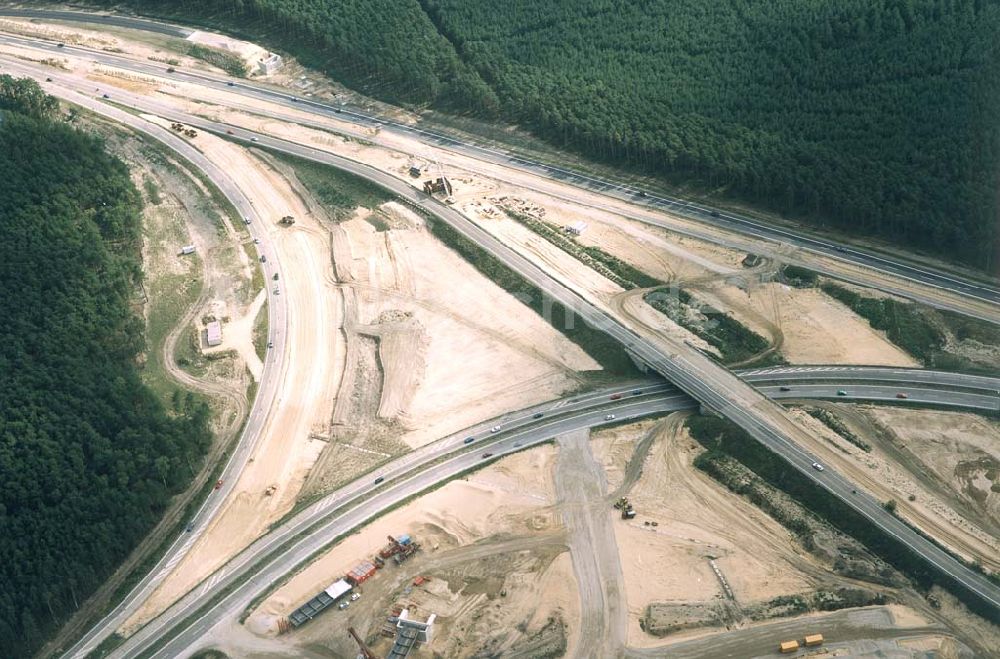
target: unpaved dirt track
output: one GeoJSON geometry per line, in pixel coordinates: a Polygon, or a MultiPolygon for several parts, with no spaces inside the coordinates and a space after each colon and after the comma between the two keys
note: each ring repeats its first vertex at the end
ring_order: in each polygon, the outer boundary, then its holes
{"type": "MultiPolygon", "coordinates": [[[[674,659],[703,659],[707,657],[722,659],[743,659],[747,657],[776,656],[778,643],[783,640],[800,638],[806,633],[821,633],[828,639],[827,644],[836,640],[867,639],[890,639],[916,637],[926,634],[953,636],[943,626],[929,625],[906,629],[900,629],[894,626],[893,616],[888,607],[878,606],[815,615],[806,619],[798,618],[763,624],[751,628],[715,634],[709,637],[674,643],[660,647],[641,649],[629,649],[625,655],[630,658],[659,657],[674,659]]],[[[864,656],[899,656],[894,653],[864,656]]],[[[971,653],[958,656],[971,659],[971,653]]]]}
{"type": "Polygon", "coordinates": [[[624,648],[627,611],[618,549],[612,529],[612,510],[606,500],[606,479],[603,470],[594,458],[589,442],[589,431],[578,431],[558,436],[559,450],[555,478],[557,505],[563,517],[581,604],[580,636],[572,643],[577,649],[577,657],[618,657],[624,648]]]}

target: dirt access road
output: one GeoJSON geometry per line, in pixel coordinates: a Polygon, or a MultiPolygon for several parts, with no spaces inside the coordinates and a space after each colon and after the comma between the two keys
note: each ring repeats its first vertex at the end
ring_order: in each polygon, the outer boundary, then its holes
{"type": "Polygon", "coordinates": [[[326,428],[341,375],[343,345],[338,333],[340,313],[327,236],[283,178],[241,147],[204,133],[193,140],[204,155],[226,171],[238,187],[245,192],[262,218],[266,220],[276,258],[282,264],[281,279],[265,284],[286,298],[288,329],[284,367],[279,376],[279,395],[268,413],[259,447],[221,512],[165,582],[123,629],[128,632],[150,619],[266,530],[268,525],[290,510],[307,472],[325,444],[309,438],[316,426],[326,428]],[[276,221],[287,214],[301,219],[292,227],[279,227],[276,221]],[[274,496],[264,495],[270,485],[278,486],[274,496]]]}
{"type": "Polygon", "coordinates": [[[627,613],[620,560],[613,530],[611,508],[606,500],[607,483],[604,471],[595,459],[591,450],[589,430],[583,430],[558,436],[559,450],[555,479],[557,501],[566,529],[573,567],[578,585],[582,616],[578,636],[570,642],[568,656],[586,656],[614,657],[624,648],[627,613]]]}

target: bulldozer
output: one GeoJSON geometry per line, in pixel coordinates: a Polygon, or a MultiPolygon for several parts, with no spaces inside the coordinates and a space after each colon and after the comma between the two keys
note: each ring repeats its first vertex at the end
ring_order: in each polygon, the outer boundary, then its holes
{"type": "Polygon", "coordinates": [[[294,217],[290,215],[286,215],[279,219],[278,224],[284,226],[289,226],[294,225],[295,221],[294,217]]]}

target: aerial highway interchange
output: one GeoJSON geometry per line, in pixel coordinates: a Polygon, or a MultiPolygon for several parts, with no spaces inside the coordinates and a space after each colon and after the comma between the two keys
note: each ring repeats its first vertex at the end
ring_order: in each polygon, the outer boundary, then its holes
{"type": "MultiPolygon", "coordinates": [[[[834,470],[816,471],[816,458],[801,448],[797,429],[774,399],[855,399],[966,408],[993,413],[1000,410],[1000,380],[990,377],[905,369],[821,366],[760,369],[733,374],[685,343],[665,340],[640,320],[621,315],[567,286],[448,206],[419,191],[410,184],[367,165],[302,144],[180,112],[148,98],[117,89],[109,100],[68,76],[4,56],[0,61],[4,70],[51,79],[45,90],[158,140],[206,174],[247,221],[247,230],[267,247],[267,232],[256,229],[267,220],[257,214],[248,196],[217,166],[183,139],[115,106],[125,106],[235,139],[342,169],[379,185],[452,226],[550,296],[620,342],[639,361],[671,383],[656,379],[608,388],[516,412],[430,444],[377,469],[384,482],[375,484],[370,473],[312,504],[255,542],[213,575],[211,588],[195,589],[116,648],[111,656],[178,656],[193,645],[222,617],[234,617],[273,583],[334,540],[403,500],[481,464],[487,446],[495,459],[571,431],[700,405],[733,421],[812,480],[991,605],[1000,608],[1000,589],[903,523],[834,470]],[[477,437],[471,448],[462,441],[469,435],[477,437]],[[503,427],[500,433],[487,432],[494,424],[503,427]]],[[[964,311],[961,300],[969,300],[988,312],[975,314],[995,322],[1000,292],[991,286],[758,223],[753,220],[593,178],[344,107],[337,107],[242,80],[234,83],[221,76],[181,71],[177,77],[228,92],[257,96],[295,109],[405,132],[428,142],[497,164],[517,168],[614,197],[703,220],[736,232],[790,243],[858,267],[853,276],[862,279],[864,268],[944,292],[964,311]]],[[[179,537],[147,577],[99,624],[65,652],[67,656],[86,656],[128,617],[197,538],[202,528],[218,511],[253,451],[278,384],[271,374],[279,370],[287,347],[283,297],[269,294],[269,331],[273,349],[268,351],[262,383],[241,438],[222,473],[223,487],[194,515],[192,532],[179,537]]],[[[165,67],[71,46],[62,48],[127,70],[163,76],[165,67]]],[[[59,45],[4,35],[0,41],[55,52],[59,45]]],[[[282,267],[274,257],[262,265],[268,279],[282,267]]],[[[878,279],[878,286],[919,299],[909,288],[885,285],[878,279]]],[[[950,305],[936,296],[924,300],[946,308],[950,305]]]]}

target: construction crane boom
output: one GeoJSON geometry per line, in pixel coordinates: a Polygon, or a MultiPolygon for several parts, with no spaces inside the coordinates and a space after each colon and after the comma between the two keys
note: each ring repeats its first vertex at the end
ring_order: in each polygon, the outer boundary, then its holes
{"type": "Polygon", "coordinates": [[[376,655],[370,650],[357,633],[353,627],[349,627],[348,631],[359,647],[360,655],[365,659],[377,659],[376,655]]]}

